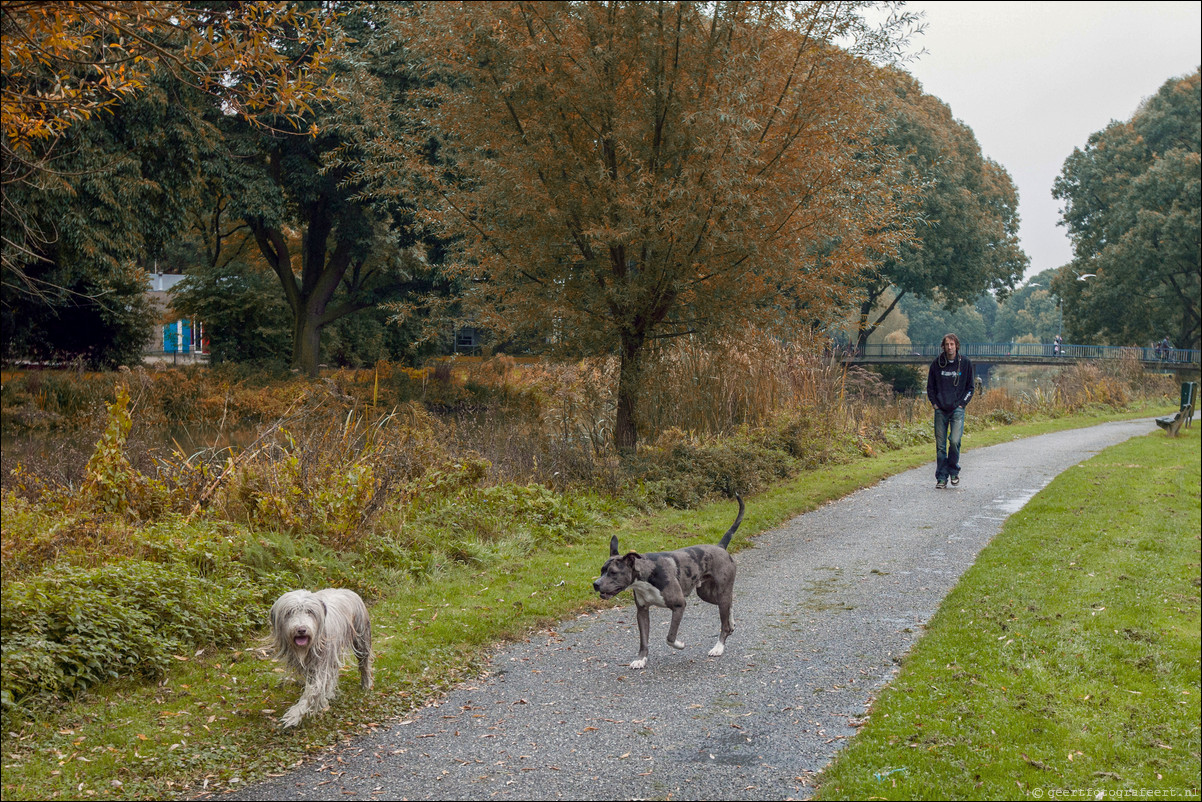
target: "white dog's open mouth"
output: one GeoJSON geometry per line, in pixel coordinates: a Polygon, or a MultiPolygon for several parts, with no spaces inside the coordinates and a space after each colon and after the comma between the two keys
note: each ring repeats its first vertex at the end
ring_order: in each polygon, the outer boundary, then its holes
{"type": "Polygon", "coordinates": [[[310,641],[309,636],[305,635],[299,635],[294,638],[293,641],[296,646],[301,647],[307,646],[310,641]]]}

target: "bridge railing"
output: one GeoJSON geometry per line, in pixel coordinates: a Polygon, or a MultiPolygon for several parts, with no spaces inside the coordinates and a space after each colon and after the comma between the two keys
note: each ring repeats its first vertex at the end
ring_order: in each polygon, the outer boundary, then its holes
{"type": "MultiPolygon", "coordinates": [[[[1134,358],[1146,363],[1198,365],[1202,354],[1198,349],[1162,349],[1158,347],[1135,347],[1062,344],[1058,351],[1053,343],[966,343],[962,345],[964,355],[975,360],[1036,358],[1105,359],[1134,358]]],[[[933,359],[941,352],[938,344],[910,345],[869,344],[859,353],[846,352],[852,359],[895,359],[923,357],[933,359]]]]}

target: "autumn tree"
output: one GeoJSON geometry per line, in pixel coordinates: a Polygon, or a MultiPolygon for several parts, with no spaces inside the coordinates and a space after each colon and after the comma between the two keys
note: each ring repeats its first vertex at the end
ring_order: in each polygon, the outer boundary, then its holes
{"type": "MultiPolygon", "coordinates": [[[[322,5],[275,2],[58,2],[4,0],[0,5],[0,61],[2,68],[0,159],[3,179],[3,267],[5,284],[38,293],[45,283],[25,268],[44,259],[44,251],[61,236],[53,220],[33,218],[16,198],[42,192],[69,192],[80,176],[71,129],[112,113],[137,97],[173,83],[205,94],[215,108],[261,125],[293,125],[314,101],[328,95],[327,64],[337,46],[335,15],[322,5]]],[[[104,170],[104,164],[92,164],[88,169],[104,170]]]]}
{"type": "Polygon", "coordinates": [[[1017,192],[1011,178],[1003,168],[983,155],[972,131],[953,117],[948,105],[925,93],[911,76],[892,68],[884,69],[889,88],[885,102],[889,121],[879,144],[897,152],[902,168],[898,189],[899,200],[908,215],[902,219],[914,232],[895,252],[883,254],[860,276],[857,341],[860,348],[908,294],[940,299],[950,309],[970,303],[985,291],[1010,288],[1021,278],[1029,262],[1018,242],[1017,192]],[[889,304],[881,301],[891,295],[889,304]]]}
{"type": "Polygon", "coordinates": [[[1169,80],[1125,122],[1116,121],[1090,136],[1085,147],[1073,150],[1054,186],[1053,195],[1063,201],[1062,220],[1072,239],[1075,259],[1057,274],[1053,287],[1063,301],[1064,321],[1070,339],[1079,342],[1099,342],[1124,345],[1143,344],[1169,336],[1177,347],[1199,348],[1199,316],[1202,234],[1199,210],[1202,200],[1202,80],[1198,71],[1190,75],[1169,80]]]}
{"type": "Polygon", "coordinates": [[[579,352],[617,354],[620,362],[615,439],[620,450],[635,449],[639,437],[638,400],[650,349],[664,338],[756,323],[781,327],[798,324],[792,308],[828,311],[872,249],[887,250],[890,207],[866,138],[872,107],[862,100],[874,80],[867,58],[885,54],[897,42],[898,18],[884,31],[870,31],[855,3],[506,3],[423,3],[394,9],[392,25],[434,86],[422,99],[423,114],[405,116],[429,124],[409,137],[385,127],[387,109],[379,109],[381,135],[367,143],[365,177],[379,185],[403,174],[432,195],[425,222],[461,239],[460,266],[473,280],[471,299],[479,324],[498,331],[527,330],[579,352]],[[440,158],[426,164],[421,157],[433,142],[440,158]]]}
{"type": "Polygon", "coordinates": [[[387,12],[369,5],[351,5],[339,20],[350,41],[333,68],[345,89],[338,104],[318,104],[302,118],[315,133],[302,138],[264,129],[250,121],[227,117],[220,124],[233,157],[221,168],[231,200],[228,215],[245,222],[263,261],[275,273],[292,321],[292,367],[314,377],[319,369],[323,331],[337,321],[383,305],[403,305],[415,295],[436,294],[443,285],[430,258],[441,246],[415,225],[415,213],[403,192],[370,198],[355,168],[362,158],[357,140],[347,132],[357,130],[364,98],[360,80],[373,82],[375,100],[402,105],[416,78],[386,46],[378,46],[378,40],[391,38],[381,19],[387,12]]]}

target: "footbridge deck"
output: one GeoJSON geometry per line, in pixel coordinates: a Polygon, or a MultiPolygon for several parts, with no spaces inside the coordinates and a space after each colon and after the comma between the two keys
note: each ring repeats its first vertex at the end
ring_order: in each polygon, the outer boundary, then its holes
{"type": "MultiPolygon", "coordinates": [[[[1199,349],[1163,349],[1156,347],[1129,347],[1063,344],[1058,347],[1052,344],[1030,343],[964,343],[961,351],[973,361],[985,364],[1052,365],[1070,361],[1090,361],[1134,359],[1149,367],[1161,367],[1166,370],[1180,371],[1199,370],[1202,353],[1199,349]]],[[[845,364],[927,364],[940,353],[939,345],[870,345],[859,351],[847,348],[840,355],[845,364]]]]}

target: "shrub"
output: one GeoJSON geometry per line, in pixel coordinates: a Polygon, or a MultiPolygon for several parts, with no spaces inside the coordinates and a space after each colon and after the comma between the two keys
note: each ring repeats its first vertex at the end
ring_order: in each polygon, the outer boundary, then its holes
{"type": "Polygon", "coordinates": [[[774,480],[791,476],[798,470],[798,462],[782,450],[743,439],[735,440],[698,440],[690,438],[677,441],[659,449],[647,449],[632,466],[641,484],[641,492],[647,502],[681,508],[691,508],[716,494],[752,494],[774,480]]]}
{"type": "MultiPolygon", "coordinates": [[[[41,704],[45,699],[70,696],[101,681],[118,676],[155,676],[177,656],[201,646],[233,644],[264,625],[270,604],[283,591],[297,587],[349,587],[368,598],[379,597],[383,583],[365,557],[345,560],[310,538],[293,538],[280,533],[256,533],[223,521],[189,523],[181,516],[169,516],[136,530],[113,529],[119,522],[109,520],[96,525],[92,537],[103,546],[88,552],[60,550],[58,560],[34,576],[14,576],[6,559],[0,626],[3,648],[2,684],[5,713],[41,704]],[[107,564],[85,564],[99,552],[107,564]]],[[[5,549],[10,542],[6,504],[5,549]]]]}
{"type": "Polygon", "coordinates": [[[885,382],[889,384],[895,394],[908,396],[919,395],[925,393],[926,379],[925,374],[922,369],[911,365],[896,365],[884,364],[877,366],[873,369],[885,382]]]}
{"type": "Polygon", "coordinates": [[[215,496],[214,505],[226,517],[265,528],[317,534],[332,549],[351,550],[370,533],[372,521],[390,503],[400,503],[429,472],[451,461],[446,451],[447,438],[442,425],[417,404],[370,420],[335,389],[327,387],[315,392],[301,410],[261,437],[259,442],[231,463],[227,482],[215,496]]]}
{"type": "Polygon", "coordinates": [[[169,666],[173,657],[202,645],[224,645],[239,639],[263,623],[265,589],[256,583],[211,580],[190,573],[181,566],[133,560],[86,569],[67,565],[29,579],[3,583],[0,633],[3,637],[2,696],[6,711],[32,695],[68,696],[104,680],[125,675],[156,676],[169,666]]]}
{"type": "Polygon", "coordinates": [[[167,506],[166,488],[160,483],[150,480],[134,469],[125,454],[125,447],[132,421],[129,411],[129,393],[125,385],[121,384],[116,387],[114,403],[108,405],[108,423],[85,469],[85,480],[76,499],[76,508],[135,519],[154,517],[167,506]]]}
{"type": "Polygon", "coordinates": [[[932,425],[928,423],[903,423],[899,421],[889,423],[881,430],[882,438],[888,447],[894,449],[925,443],[934,442],[934,433],[932,425]]]}

